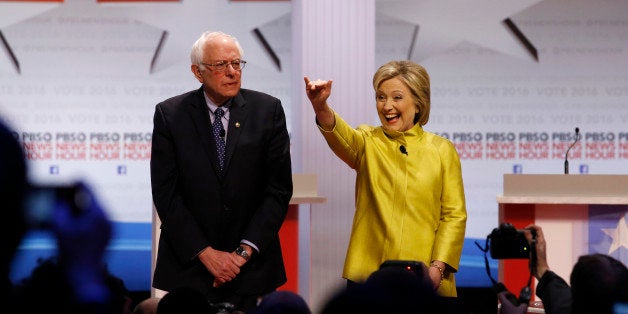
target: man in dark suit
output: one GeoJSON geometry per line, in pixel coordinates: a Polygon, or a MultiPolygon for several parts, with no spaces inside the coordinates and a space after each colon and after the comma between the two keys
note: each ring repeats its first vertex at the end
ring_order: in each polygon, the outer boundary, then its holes
{"type": "Polygon", "coordinates": [[[245,61],[241,59],[242,49],[235,38],[221,32],[205,32],[193,46],[191,53],[191,70],[202,85],[200,89],[168,99],[156,105],[152,143],[151,178],[153,201],[162,224],[155,271],[152,287],[167,291],[184,286],[192,287],[204,293],[211,303],[228,302],[234,304],[236,310],[247,311],[254,307],[258,296],[269,293],[287,281],[278,234],[287,212],[292,192],[292,181],[289,138],[284,111],[278,99],[263,93],[241,88],[241,76],[245,61]]]}

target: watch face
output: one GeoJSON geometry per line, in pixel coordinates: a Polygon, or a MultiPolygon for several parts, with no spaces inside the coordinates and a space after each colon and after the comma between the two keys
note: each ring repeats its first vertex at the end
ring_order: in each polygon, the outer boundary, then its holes
{"type": "Polygon", "coordinates": [[[248,260],[250,256],[249,255],[244,249],[243,247],[239,246],[240,247],[236,248],[235,253],[239,255],[247,260],[248,260]]]}

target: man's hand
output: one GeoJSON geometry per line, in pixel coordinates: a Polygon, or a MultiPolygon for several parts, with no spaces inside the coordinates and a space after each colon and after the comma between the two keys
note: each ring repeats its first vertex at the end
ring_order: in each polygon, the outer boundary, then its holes
{"type": "Polygon", "coordinates": [[[236,262],[236,264],[240,267],[241,267],[252,257],[254,253],[254,249],[250,246],[246,244],[242,243],[240,245],[244,250],[248,256],[248,259],[244,258],[244,257],[237,254],[235,250],[232,253],[236,262]]]}
{"type": "Polygon", "coordinates": [[[243,258],[234,254],[236,253],[216,250],[210,247],[208,247],[200,253],[198,257],[199,259],[207,269],[215,278],[213,285],[213,287],[218,287],[234,279],[240,271],[240,266],[245,264],[238,260],[243,258]]]}
{"type": "Polygon", "coordinates": [[[511,293],[507,291],[503,291],[497,294],[499,301],[501,305],[500,310],[500,314],[527,314],[528,304],[523,303],[523,304],[512,303],[516,300],[516,296],[511,293]]]}
{"type": "Polygon", "coordinates": [[[546,242],[541,227],[533,224],[527,226],[524,230],[524,234],[528,242],[531,244],[533,240],[532,231],[533,229],[536,233],[535,245],[536,249],[536,268],[533,274],[539,280],[543,275],[549,268],[546,255],[546,242]]]}

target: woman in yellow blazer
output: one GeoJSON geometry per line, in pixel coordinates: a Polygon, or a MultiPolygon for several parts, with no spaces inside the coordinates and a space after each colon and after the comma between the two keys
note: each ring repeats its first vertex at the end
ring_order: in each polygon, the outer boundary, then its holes
{"type": "Polygon", "coordinates": [[[421,66],[410,61],[392,61],[381,66],[373,76],[373,85],[376,95],[376,108],[382,125],[378,127],[363,125],[353,129],[326,103],[331,91],[332,81],[311,81],[305,76],[306,92],[315,112],[318,126],[332,151],[356,172],[356,209],[343,274],[348,283],[365,281],[385,260],[414,260],[430,265],[428,273],[434,287],[441,296],[456,297],[454,274],[458,269],[464,238],[467,218],[460,160],[453,144],[448,140],[422,129],[429,119],[430,105],[430,84],[428,72],[421,66]]]}

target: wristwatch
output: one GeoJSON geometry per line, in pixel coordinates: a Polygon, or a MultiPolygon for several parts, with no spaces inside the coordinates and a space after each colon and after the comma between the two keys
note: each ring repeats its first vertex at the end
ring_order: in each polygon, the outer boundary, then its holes
{"type": "Polygon", "coordinates": [[[250,256],[242,246],[238,246],[235,250],[235,253],[240,256],[244,258],[247,262],[250,258],[250,256]]]}

